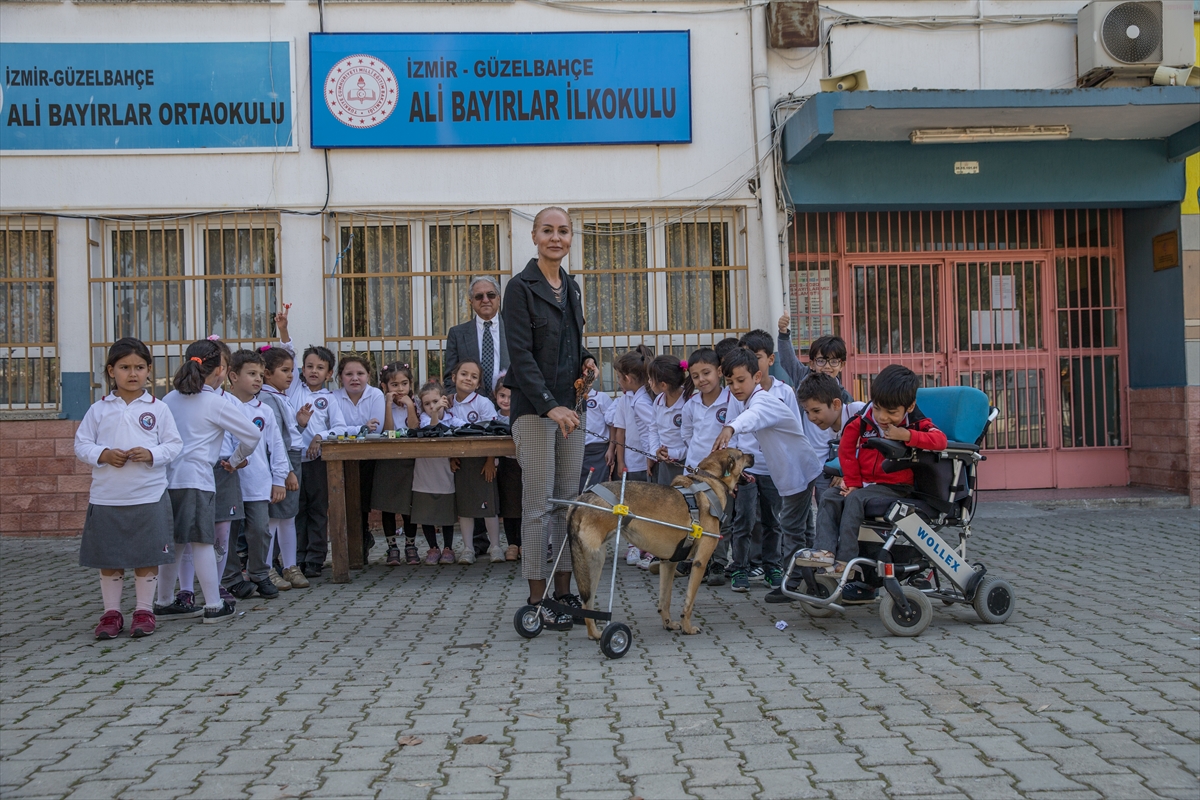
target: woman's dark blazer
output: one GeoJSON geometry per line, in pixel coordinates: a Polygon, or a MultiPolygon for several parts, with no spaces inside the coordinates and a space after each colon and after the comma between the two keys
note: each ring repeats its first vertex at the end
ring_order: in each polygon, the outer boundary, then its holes
{"type": "MultiPolygon", "coordinates": [[[[510,366],[503,382],[512,392],[510,419],[514,422],[521,416],[528,414],[543,416],[552,409],[562,404],[552,394],[557,379],[561,327],[564,315],[554,298],[554,292],[543,276],[535,259],[531,259],[524,270],[509,281],[505,290],[501,314],[503,320],[510,366]]],[[[584,318],[579,287],[573,277],[561,270],[565,285],[570,289],[568,301],[572,308],[581,349],[577,363],[581,365],[593,355],[582,347],[584,318]]],[[[571,375],[571,383],[580,375],[571,375]]]]}

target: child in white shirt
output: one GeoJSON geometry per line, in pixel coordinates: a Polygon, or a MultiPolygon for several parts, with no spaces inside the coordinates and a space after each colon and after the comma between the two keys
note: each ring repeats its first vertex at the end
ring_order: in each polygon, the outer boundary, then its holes
{"type": "MultiPolygon", "coordinates": [[[[635,350],[627,352],[618,358],[614,364],[619,386],[624,393],[615,404],[612,423],[613,438],[615,442],[616,470],[615,479],[620,480],[623,474],[628,481],[648,481],[649,460],[644,453],[648,452],[653,426],[653,414],[652,399],[647,389],[648,367],[652,354],[647,346],[639,345],[635,350]]],[[[654,557],[630,544],[626,554],[626,563],[648,570],[654,557]]]]}
{"type": "MultiPolygon", "coordinates": [[[[494,457],[456,458],[451,463],[455,473],[455,505],[464,547],[458,560],[461,565],[473,564],[476,559],[473,539],[475,519],[484,519],[489,541],[489,556],[492,563],[505,562],[505,554],[499,543],[499,528],[497,484],[495,480],[497,461],[494,457]]],[[[486,423],[496,418],[496,408],[491,400],[477,393],[481,372],[479,363],[464,359],[456,365],[451,373],[455,388],[448,413],[451,427],[486,423]]]]}
{"type": "MultiPolygon", "coordinates": [[[[355,354],[342,354],[337,365],[337,381],[340,387],[333,391],[334,399],[348,434],[359,434],[378,433],[382,430],[384,414],[384,393],[378,388],[371,385],[372,365],[365,357],[355,354]]],[[[363,536],[363,551],[365,563],[374,544],[374,538],[370,531],[370,505],[376,462],[372,460],[358,461],[361,525],[363,536]]]]}
{"type": "MultiPolygon", "coordinates": [[[[285,494],[282,500],[269,506],[269,528],[272,540],[267,562],[273,564],[277,551],[282,569],[280,577],[288,582],[292,588],[309,588],[309,582],[297,565],[296,518],[299,508],[300,475],[302,471],[302,433],[298,424],[296,413],[286,393],[295,378],[293,354],[281,347],[261,348],[264,364],[264,382],[257,398],[274,412],[279,433],[287,451],[290,473],[285,483],[285,494]]],[[[277,581],[276,586],[283,589],[277,581]]]]}
{"type": "Polygon", "coordinates": [[[656,454],[655,478],[660,485],[670,485],[673,479],[683,474],[683,466],[668,461],[682,462],[686,455],[687,446],[681,432],[683,407],[691,396],[692,390],[685,363],[673,355],[666,354],[656,357],[650,364],[648,370],[649,386],[656,396],[652,404],[653,422],[648,451],[656,454]]]}
{"type": "MultiPolygon", "coordinates": [[[[427,566],[456,563],[453,547],[454,524],[456,520],[454,475],[448,458],[415,458],[412,488],[412,522],[421,525],[429,547],[424,562],[427,566]],[[442,527],[443,549],[437,549],[436,527],[442,527]]],[[[450,403],[441,381],[431,380],[424,385],[417,396],[423,412],[419,416],[420,427],[426,427],[443,423],[454,428],[454,421],[446,416],[450,403]]]]}
{"type": "Polygon", "coordinates": [[[145,390],[154,360],[142,341],[125,337],[112,344],[105,367],[112,392],[90,407],[76,432],[74,449],[77,458],[93,467],[89,501],[80,548],[79,565],[100,570],[104,612],[94,632],[97,639],[114,639],[125,627],[120,608],[126,569],[134,569],[137,602],[130,633],[135,638],[151,635],[157,626],[153,610],[159,567],[175,562],[172,507],[168,492],[167,464],[181,452],[183,444],[170,409],[145,390]]]}
{"type": "Polygon", "coordinates": [[[607,393],[599,391],[593,383],[586,397],[585,443],[584,454],[580,478],[580,493],[589,480],[593,485],[611,480],[612,466],[615,462],[615,446],[607,418],[614,403],[612,399],[607,393]]]}

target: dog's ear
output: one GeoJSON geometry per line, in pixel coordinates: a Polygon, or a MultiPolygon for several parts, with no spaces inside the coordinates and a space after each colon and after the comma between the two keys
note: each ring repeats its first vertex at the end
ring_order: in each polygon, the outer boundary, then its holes
{"type": "Polygon", "coordinates": [[[724,476],[728,477],[732,475],[733,471],[736,467],[736,460],[728,450],[725,450],[722,455],[724,476]]]}

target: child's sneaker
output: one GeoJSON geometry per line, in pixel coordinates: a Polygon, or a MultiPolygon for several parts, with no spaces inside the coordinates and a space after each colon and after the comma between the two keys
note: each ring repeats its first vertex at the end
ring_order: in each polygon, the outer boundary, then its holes
{"type": "Polygon", "coordinates": [[[97,640],[115,639],[124,629],[124,620],[123,616],[119,611],[113,610],[109,610],[104,613],[95,629],[94,633],[97,640]]]}
{"type": "Polygon", "coordinates": [[[176,593],[176,601],[186,606],[191,606],[195,605],[195,601],[194,592],[185,590],[181,590],[176,593]]]}
{"type": "MultiPolygon", "coordinates": [[[[236,598],[223,586],[219,586],[219,595],[220,599],[228,603],[232,606],[236,606],[236,598]]],[[[203,608],[198,606],[201,610],[203,608]]]]}
{"type": "Polygon", "coordinates": [[[193,604],[184,604],[178,598],[170,604],[165,606],[155,603],[153,607],[153,612],[157,618],[161,618],[165,621],[172,620],[192,619],[201,616],[203,612],[202,608],[193,604]]]}
{"type": "Polygon", "coordinates": [[[428,549],[423,563],[427,566],[434,566],[440,564],[441,552],[437,547],[428,549]]]}
{"type": "Polygon", "coordinates": [[[284,578],[288,581],[293,588],[309,588],[310,584],[300,568],[296,566],[285,568],[282,574],[284,578]]]}
{"type": "Polygon", "coordinates": [[[705,579],[708,586],[713,587],[719,587],[726,583],[726,575],[724,566],[718,563],[710,562],[705,579]]]}
{"type": "Polygon", "coordinates": [[[489,549],[489,554],[491,563],[504,563],[507,561],[504,549],[498,545],[489,549]]]}
{"type": "Polygon", "coordinates": [[[419,552],[414,542],[409,542],[405,548],[405,558],[407,565],[414,566],[419,566],[421,563],[419,552]]]}
{"type": "Polygon", "coordinates": [[[140,638],[152,635],[156,628],[156,620],[153,613],[145,610],[135,610],[132,620],[131,633],[131,638],[140,638]]]}
{"type": "Polygon", "coordinates": [[[516,545],[509,545],[504,552],[505,560],[508,561],[516,561],[520,559],[520,548],[516,545]]]}
{"type": "Polygon", "coordinates": [[[637,547],[630,545],[627,550],[625,558],[626,564],[632,566],[638,565],[638,564],[642,557],[641,551],[637,547]]]}
{"type": "MultiPolygon", "coordinates": [[[[476,555],[473,547],[468,546],[464,548],[461,554],[458,558],[458,564],[463,565],[473,565],[476,561],[476,555]]],[[[453,559],[453,551],[447,548],[446,552],[449,552],[453,559]]],[[[455,563],[452,561],[446,562],[443,556],[442,563],[455,563]]]]}
{"type": "Polygon", "coordinates": [[[767,585],[772,589],[776,589],[781,586],[783,574],[781,570],[777,569],[771,569],[766,572],[764,580],[767,585]]]}
{"type": "MultiPolygon", "coordinates": [[[[577,595],[568,592],[567,594],[557,595],[554,598],[556,602],[574,609],[582,610],[582,603],[580,599],[577,595]]],[[[578,616],[572,613],[571,617],[572,623],[584,624],[585,620],[584,616],[578,616]]]]}
{"type": "Polygon", "coordinates": [[[235,612],[234,606],[223,600],[222,605],[218,608],[211,608],[205,607],[203,611],[203,623],[208,624],[227,622],[233,619],[235,612]]]}
{"type": "Polygon", "coordinates": [[[874,600],[876,595],[876,590],[868,585],[857,581],[850,581],[845,584],[842,590],[841,600],[850,603],[857,603],[868,602],[874,600]]]}
{"type": "Polygon", "coordinates": [[[544,629],[555,631],[567,631],[573,628],[573,620],[571,614],[558,614],[552,611],[540,603],[538,607],[542,616],[542,624],[544,629]]]}
{"type": "Polygon", "coordinates": [[[765,574],[764,568],[760,566],[755,566],[750,569],[747,574],[747,578],[752,581],[763,581],[765,574]]]}
{"type": "MultiPolygon", "coordinates": [[[[445,565],[451,565],[455,563],[455,555],[453,549],[449,547],[445,547],[442,551],[440,556],[439,563],[445,565]]],[[[472,560],[473,558],[473,552],[472,554],[472,560]]]]}
{"type": "Polygon", "coordinates": [[[735,592],[742,593],[748,592],[749,588],[749,579],[745,572],[739,570],[735,570],[730,574],[731,582],[731,590],[735,592]]]}
{"type": "Polygon", "coordinates": [[[269,572],[268,578],[271,583],[277,589],[281,591],[287,591],[293,588],[291,582],[281,576],[273,567],[269,572]]]}
{"type": "Polygon", "coordinates": [[[808,548],[798,550],[794,558],[795,565],[804,566],[830,566],[834,565],[836,559],[835,554],[827,550],[819,550],[808,548]]]}
{"type": "Polygon", "coordinates": [[[397,566],[401,565],[400,556],[400,549],[392,547],[388,549],[386,554],[385,563],[388,566],[397,566]]]}
{"type": "Polygon", "coordinates": [[[658,560],[657,558],[647,551],[642,552],[640,560],[637,561],[637,568],[644,570],[649,570],[651,563],[658,560]]]}

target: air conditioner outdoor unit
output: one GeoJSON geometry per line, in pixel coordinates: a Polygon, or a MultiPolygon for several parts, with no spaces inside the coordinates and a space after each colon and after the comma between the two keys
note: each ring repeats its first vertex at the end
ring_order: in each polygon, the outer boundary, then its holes
{"type": "Polygon", "coordinates": [[[1192,20],[1193,3],[1188,0],[1099,0],[1083,7],[1078,14],[1077,53],[1079,86],[1097,86],[1113,78],[1150,79],[1159,66],[1186,67],[1195,63],[1195,50],[1192,20]]]}

